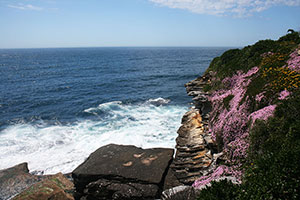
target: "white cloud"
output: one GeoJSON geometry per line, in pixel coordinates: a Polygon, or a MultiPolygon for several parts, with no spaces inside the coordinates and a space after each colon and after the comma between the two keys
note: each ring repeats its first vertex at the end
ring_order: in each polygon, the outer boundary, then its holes
{"type": "Polygon", "coordinates": [[[7,5],[8,7],[21,10],[29,10],[40,11],[44,9],[42,7],[34,6],[30,4],[25,4],[27,5],[23,4],[20,4],[16,5],[7,5]]]}
{"type": "Polygon", "coordinates": [[[195,13],[215,15],[225,15],[242,16],[246,16],[250,15],[255,12],[260,12],[269,8],[273,6],[279,5],[294,6],[300,6],[300,0],[148,0],[158,5],[165,6],[172,8],[184,9],[195,13]]]}

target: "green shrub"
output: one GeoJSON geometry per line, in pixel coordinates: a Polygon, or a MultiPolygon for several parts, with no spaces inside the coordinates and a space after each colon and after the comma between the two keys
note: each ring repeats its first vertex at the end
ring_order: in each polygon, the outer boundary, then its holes
{"type": "Polygon", "coordinates": [[[258,121],[251,131],[250,138],[251,142],[247,162],[244,166],[245,170],[242,185],[235,185],[226,181],[222,181],[217,183],[213,183],[212,186],[201,191],[198,199],[201,200],[245,199],[249,200],[262,199],[282,199],[293,200],[300,199],[300,89],[298,89],[286,100],[285,100],[276,108],[275,115],[267,121],[258,121]]]}
{"type": "Polygon", "coordinates": [[[245,178],[242,186],[246,192],[242,197],[246,199],[300,199],[300,117],[300,90],[296,90],[292,96],[277,107],[274,117],[265,122],[261,121],[256,123],[250,134],[251,138],[251,143],[250,147],[248,165],[246,168],[245,178]]]}
{"type": "Polygon", "coordinates": [[[212,182],[212,183],[211,187],[208,187],[202,190],[201,191],[197,200],[232,200],[237,198],[239,193],[239,186],[234,184],[229,181],[226,180],[226,179],[219,182],[212,182]]]}
{"type": "MultiPolygon", "coordinates": [[[[260,41],[254,45],[243,48],[242,50],[236,49],[226,52],[221,56],[213,60],[208,70],[217,72],[217,79],[220,80],[225,77],[230,76],[238,70],[246,71],[255,66],[260,67],[260,71],[254,76],[246,91],[246,96],[250,104],[250,113],[269,105],[277,105],[274,115],[267,121],[257,121],[250,131],[250,146],[247,158],[243,166],[245,171],[241,185],[235,185],[226,181],[222,181],[217,183],[213,182],[211,187],[204,189],[200,192],[199,200],[232,199],[292,199],[300,199],[300,91],[299,87],[293,87],[291,95],[286,100],[279,101],[278,96],[273,94],[279,92],[293,83],[289,76],[299,77],[288,71],[284,72],[281,68],[289,57],[288,55],[300,44],[300,38],[298,32],[293,32],[282,37],[277,41],[268,40],[260,41]],[[256,95],[263,92],[264,98],[259,103],[255,99],[256,95]],[[265,56],[260,56],[267,52],[273,52],[265,56]],[[281,87],[274,87],[275,83],[281,87]]],[[[223,101],[225,109],[229,109],[229,103],[233,96],[228,96],[223,101]]],[[[219,81],[219,88],[223,87],[221,81],[219,81]]],[[[212,91],[218,87],[213,84],[212,91]]]]}
{"type": "Polygon", "coordinates": [[[223,99],[223,103],[225,108],[228,110],[229,110],[230,106],[231,105],[229,105],[231,100],[233,99],[234,95],[229,95],[223,99]]]}
{"type": "Polygon", "coordinates": [[[268,40],[263,40],[259,41],[253,45],[245,47],[242,49],[235,49],[229,50],[225,52],[219,57],[214,58],[206,72],[213,71],[217,72],[217,77],[221,79],[226,78],[224,77],[232,76],[236,71],[241,70],[245,72],[252,68],[256,66],[260,66],[263,58],[261,55],[264,53],[269,52],[278,53],[282,55],[287,55],[300,44],[300,37],[298,32],[293,32],[295,33],[290,33],[282,37],[278,41],[268,40]]]}

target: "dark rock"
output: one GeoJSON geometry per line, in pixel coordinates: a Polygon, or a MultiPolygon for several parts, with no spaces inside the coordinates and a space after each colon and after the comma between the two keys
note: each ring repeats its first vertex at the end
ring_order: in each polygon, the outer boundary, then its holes
{"type": "Polygon", "coordinates": [[[5,169],[0,171],[0,199],[6,200],[18,194],[27,188],[36,183],[44,179],[45,177],[33,175],[29,173],[28,167],[28,163],[22,163],[11,168],[5,169]]]}
{"type": "Polygon", "coordinates": [[[35,184],[25,190],[21,193],[12,199],[15,200],[66,200],[72,200],[74,199],[72,195],[67,192],[72,192],[72,191],[74,187],[73,183],[68,180],[62,173],[57,173],[59,174],[47,176],[47,178],[42,181],[35,184]]]}
{"type": "Polygon", "coordinates": [[[171,168],[169,168],[168,172],[165,178],[163,190],[165,190],[178,186],[182,185],[182,182],[181,184],[175,175],[175,171],[171,168]]]}
{"type": "Polygon", "coordinates": [[[123,183],[120,181],[114,180],[100,179],[96,181],[88,184],[84,190],[85,197],[83,198],[88,199],[107,200],[105,199],[124,200],[153,199],[153,197],[158,195],[159,191],[159,187],[157,185],[153,184],[146,184],[129,182],[123,183]]]}
{"type": "Polygon", "coordinates": [[[89,196],[89,197],[98,196],[101,192],[101,198],[116,199],[120,196],[123,198],[128,198],[125,196],[132,192],[133,198],[145,199],[154,198],[160,195],[170,164],[173,158],[174,149],[159,148],[149,149],[143,149],[132,146],[111,144],[100,148],[90,155],[88,159],[73,171],[72,175],[74,179],[77,194],[77,198],[89,196]],[[112,185],[117,186],[112,189],[112,185]],[[138,186],[133,190],[133,186],[138,186]],[[151,193],[151,198],[148,194],[151,193]]]}

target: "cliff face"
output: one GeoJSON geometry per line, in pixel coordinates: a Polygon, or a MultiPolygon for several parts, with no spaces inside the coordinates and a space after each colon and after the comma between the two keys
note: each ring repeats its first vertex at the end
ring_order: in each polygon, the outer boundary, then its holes
{"type": "Polygon", "coordinates": [[[299,198],[300,171],[298,159],[292,159],[288,154],[300,156],[300,123],[298,119],[300,115],[298,108],[300,104],[299,96],[300,76],[300,40],[299,33],[293,32],[275,41],[270,40],[260,41],[253,45],[240,49],[229,50],[221,56],[214,59],[204,75],[186,85],[188,94],[193,96],[194,106],[183,118],[182,125],[178,131],[177,146],[177,151],[173,168],[180,181],[185,184],[192,183],[195,188],[202,188],[212,181],[226,178],[235,183],[240,183],[239,187],[229,187],[239,191],[233,192],[231,198],[251,199],[255,197],[292,199],[299,198]],[[286,172],[280,172],[283,168],[286,172]]]}
{"type": "Polygon", "coordinates": [[[211,166],[214,165],[214,161],[213,152],[214,154],[213,142],[211,138],[211,135],[208,130],[208,114],[211,108],[210,103],[208,99],[209,94],[203,91],[203,87],[209,79],[208,77],[201,77],[197,79],[186,84],[187,91],[189,95],[193,96],[197,103],[195,107],[191,108],[191,110],[184,115],[182,119],[182,125],[178,131],[178,136],[176,140],[176,149],[177,149],[175,158],[171,166],[180,182],[184,184],[192,184],[193,182],[207,173],[207,171],[211,170],[211,166]]]}

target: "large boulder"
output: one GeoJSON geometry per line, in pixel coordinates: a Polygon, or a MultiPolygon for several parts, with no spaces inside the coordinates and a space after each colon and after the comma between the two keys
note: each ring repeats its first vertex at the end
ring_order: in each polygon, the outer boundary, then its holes
{"type": "Polygon", "coordinates": [[[0,171],[0,200],[4,200],[9,199],[34,184],[45,178],[41,176],[36,176],[29,173],[28,167],[28,163],[23,163],[7,169],[1,170],[0,171]]]}
{"type": "Polygon", "coordinates": [[[73,176],[77,194],[76,199],[149,199],[159,198],[163,188],[170,163],[172,162],[174,150],[163,148],[143,149],[132,146],[111,144],[100,148],[90,155],[88,159],[73,171],[72,176],[73,176]]]}

